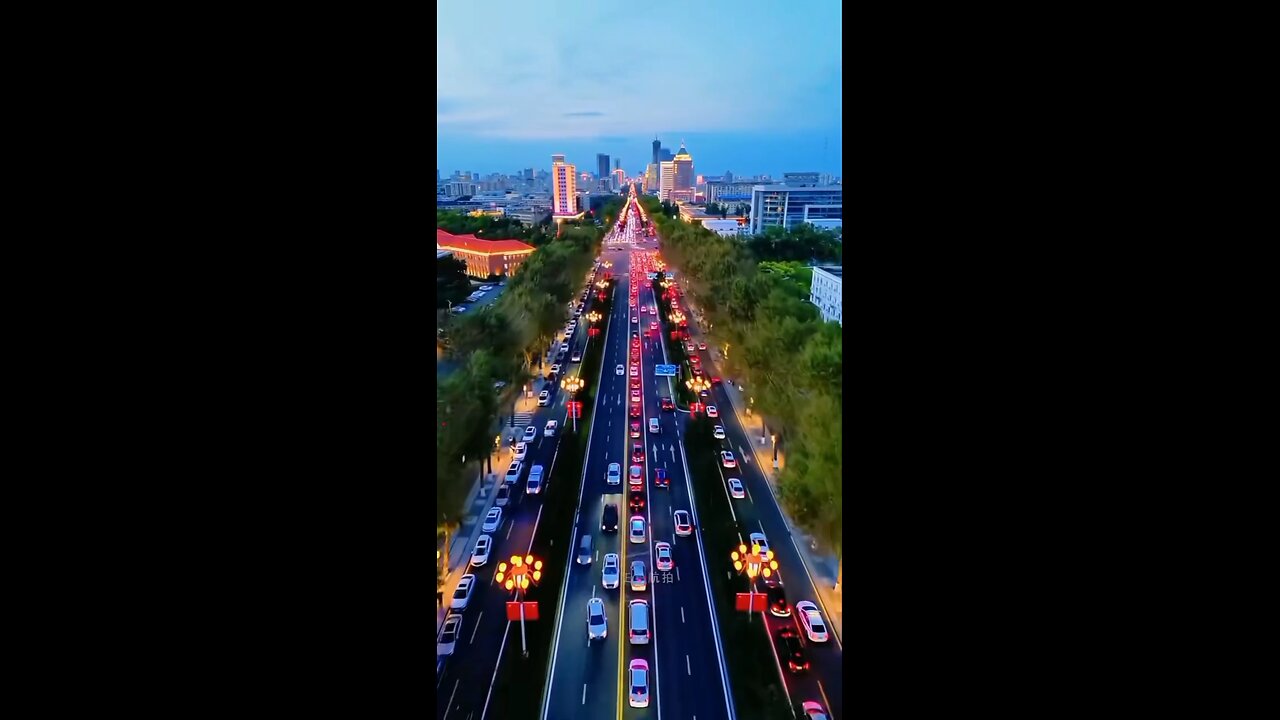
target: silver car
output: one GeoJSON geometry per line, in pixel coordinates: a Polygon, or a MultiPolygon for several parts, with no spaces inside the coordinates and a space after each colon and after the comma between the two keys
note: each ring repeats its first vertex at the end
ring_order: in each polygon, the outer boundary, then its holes
{"type": "Polygon", "coordinates": [[[452,597],[450,608],[456,610],[461,610],[465,609],[475,589],[475,574],[466,574],[461,577],[459,584],[452,597]]]}
{"type": "Polygon", "coordinates": [[[458,638],[461,633],[462,623],[462,616],[458,614],[450,614],[446,618],[441,636],[438,641],[437,648],[437,656],[452,655],[458,638]]]}
{"type": "Polygon", "coordinates": [[[607,638],[607,622],[603,600],[597,597],[589,600],[588,605],[588,640],[602,640],[607,638]]]}
{"type": "Polygon", "coordinates": [[[614,589],[618,588],[620,580],[620,559],[618,553],[607,553],[604,558],[604,562],[602,572],[602,586],[606,589],[614,589]]]}
{"type": "Polygon", "coordinates": [[[621,472],[619,463],[609,463],[606,474],[606,480],[608,484],[613,485],[620,484],[620,474],[621,472]]]}

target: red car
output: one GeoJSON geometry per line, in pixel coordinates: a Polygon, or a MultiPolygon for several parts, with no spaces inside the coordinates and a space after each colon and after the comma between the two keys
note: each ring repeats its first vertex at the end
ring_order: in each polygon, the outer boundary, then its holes
{"type": "Polygon", "coordinates": [[[712,376],[711,381],[713,385],[716,385],[721,384],[722,380],[723,379],[719,376],[712,376]]]}
{"type": "Polygon", "coordinates": [[[694,355],[689,357],[689,362],[693,365],[699,365],[701,361],[698,356],[694,355]]]}
{"type": "Polygon", "coordinates": [[[641,513],[645,505],[645,501],[642,488],[632,486],[632,491],[629,495],[629,506],[631,514],[637,514],[641,513]]]}
{"type": "Polygon", "coordinates": [[[669,397],[661,397],[660,405],[662,411],[674,411],[674,405],[672,401],[669,397]]]}
{"type": "Polygon", "coordinates": [[[699,342],[697,346],[699,350],[706,350],[707,346],[705,342],[699,342]]]}
{"type": "Polygon", "coordinates": [[[630,425],[630,436],[633,438],[639,438],[641,435],[641,427],[640,423],[636,422],[632,422],[630,425]]]}
{"type": "Polygon", "coordinates": [[[644,462],[645,456],[645,452],[643,446],[639,443],[634,443],[632,451],[632,462],[638,464],[644,462]]]}
{"type": "Polygon", "coordinates": [[[638,336],[633,335],[632,340],[632,348],[640,348],[640,341],[638,336]]]}
{"type": "Polygon", "coordinates": [[[641,385],[639,377],[635,377],[630,379],[630,385],[631,389],[640,389],[641,385]]]}
{"type": "Polygon", "coordinates": [[[641,405],[637,404],[632,404],[630,407],[630,411],[629,413],[630,417],[642,417],[642,409],[641,405]]]}
{"type": "Polygon", "coordinates": [[[654,484],[658,487],[669,487],[670,482],[666,468],[656,468],[654,472],[654,484]]]}

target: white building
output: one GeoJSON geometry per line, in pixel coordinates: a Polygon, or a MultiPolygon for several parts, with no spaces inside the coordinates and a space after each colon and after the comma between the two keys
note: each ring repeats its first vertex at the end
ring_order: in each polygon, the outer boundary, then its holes
{"type": "Polygon", "coordinates": [[[564,154],[553,154],[552,184],[553,200],[552,207],[553,215],[559,217],[572,217],[578,215],[576,207],[576,169],[574,165],[566,162],[564,154]]]}
{"type": "Polygon", "coordinates": [[[743,228],[736,219],[705,219],[700,222],[704,227],[714,232],[723,237],[736,237],[742,234],[743,228]]]}
{"type": "Polygon", "coordinates": [[[813,267],[810,301],[819,309],[825,321],[834,321],[842,325],[842,266],[837,266],[813,267]]]}
{"type": "Polygon", "coordinates": [[[750,235],[760,234],[765,227],[780,226],[789,230],[801,223],[808,222],[820,228],[837,228],[842,226],[842,186],[831,186],[798,187],[782,184],[766,185],[755,185],[752,190],[750,221],[750,235]]]}
{"type": "Polygon", "coordinates": [[[665,201],[670,199],[670,194],[675,188],[676,167],[674,161],[662,161],[660,165],[659,192],[659,199],[665,201]]]}

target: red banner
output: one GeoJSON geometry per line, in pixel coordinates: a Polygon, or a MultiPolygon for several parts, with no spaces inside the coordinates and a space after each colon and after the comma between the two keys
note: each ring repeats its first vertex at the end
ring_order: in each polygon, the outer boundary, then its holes
{"type": "Polygon", "coordinates": [[[736,594],[736,603],[735,607],[738,611],[747,612],[749,609],[756,612],[764,612],[767,606],[766,594],[762,593],[743,593],[741,592],[736,594]]]}
{"type": "Polygon", "coordinates": [[[521,605],[524,604],[524,617],[525,621],[534,621],[539,619],[538,604],[536,601],[527,601],[523,602],[513,601],[506,602],[507,615],[507,619],[511,621],[520,621],[521,617],[521,605]]]}

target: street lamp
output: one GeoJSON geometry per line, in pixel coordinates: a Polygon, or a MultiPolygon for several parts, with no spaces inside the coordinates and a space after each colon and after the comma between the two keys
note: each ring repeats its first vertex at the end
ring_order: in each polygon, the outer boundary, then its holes
{"type": "Polygon", "coordinates": [[[499,451],[500,445],[501,435],[495,435],[493,452],[488,457],[488,465],[489,469],[488,472],[492,474],[492,460],[494,456],[499,451]]]}
{"type": "Polygon", "coordinates": [[[749,618],[755,592],[755,581],[757,576],[763,575],[766,579],[776,572],[778,564],[774,559],[774,552],[770,549],[762,553],[759,543],[753,543],[749,549],[746,544],[740,543],[737,550],[731,551],[731,557],[734,569],[740,573],[745,572],[749,579],[750,584],[751,602],[748,607],[749,618]]]}
{"type": "Polygon", "coordinates": [[[576,432],[576,422],[577,416],[572,405],[576,393],[583,388],[584,383],[579,376],[572,376],[562,380],[562,388],[569,392],[571,405],[569,414],[572,415],[574,432],[576,432]]]}
{"type": "Polygon", "coordinates": [[[709,390],[710,386],[704,377],[698,376],[686,381],[686,386],[694,393],[695,397],[694,407],[691,409],[695,411],[702,405],[700,398],[703,391],[709,390]]]}
{"type": "Polygon", "coordinates": [[[495,581],[502,585],[509,591],[515,590],[517,596],[517,600],[520,604],[522,651],[524,655],[528,656],[525,629],[524,596],[531,584],[535,586],[539,583],[542,576],[543,562],[530,554],[523,557],[514,554],[510,559],[510,567],[506,562],[499,563],[495,581]]]}

